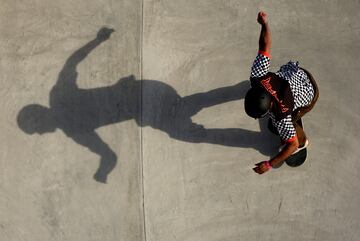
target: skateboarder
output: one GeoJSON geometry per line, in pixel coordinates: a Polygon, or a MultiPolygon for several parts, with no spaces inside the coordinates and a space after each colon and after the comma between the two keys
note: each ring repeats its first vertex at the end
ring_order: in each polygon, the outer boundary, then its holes
{"type": "Polygon", "coordinates": [[[261,31],[259,39],[259,50],[252,67],[250,79],[252,88],[247,93],[245,99],[245,111],[250,117],[259,118],[269,116],[271,121],[270,125],[273,125],[277,131],[281,139],[283,146],[278,154],[270,160],[257,163],[255,168],[253,169],[256,173],[261,174],[280,164],[290,156],[307,147],[309,143],[302,128],[301,122],[297,111],[305,107],[312,107],[317,99],[313,79],[307,71],[299,67],[299,63],[291,61],[284,65],[275,73],[269,72],[270,60],[271,36],[266,12],[259,12],[257,20],[261,27],[261,31]]]}

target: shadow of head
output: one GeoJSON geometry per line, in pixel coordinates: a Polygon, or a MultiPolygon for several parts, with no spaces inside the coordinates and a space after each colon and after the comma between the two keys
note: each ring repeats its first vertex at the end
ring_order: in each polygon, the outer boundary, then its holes
{"type": "Polygon", "coordinates": [[[45,133],[54,132],[56,129],[55,121],[49,108],[36,104],[32,104],[26,106],[21,109],[17,117],[17,123],[19,127],[23,131],[28,134],[34,134],[36,133],[41,135],[45,133]]]}

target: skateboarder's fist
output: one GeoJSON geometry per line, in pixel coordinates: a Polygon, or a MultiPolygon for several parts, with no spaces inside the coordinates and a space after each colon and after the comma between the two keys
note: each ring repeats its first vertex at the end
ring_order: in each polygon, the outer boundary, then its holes
{"type": "Polygon", "coordinates": [[[258,23],[262,25],[262,24],[266,24],[268,22],[267,18],[267,14],[265,12],[261,11],[258,13],[257,21],[258,23]]]}
{"type": "Polygon", "coordinates": [[[269,167],[266,163],[266,161],[265,161],[255,164],[257,166],[253,168],[254,171],[259,174],[262,174],[266,172],[272,168],[270,167],[269,169],[269,167]]]}

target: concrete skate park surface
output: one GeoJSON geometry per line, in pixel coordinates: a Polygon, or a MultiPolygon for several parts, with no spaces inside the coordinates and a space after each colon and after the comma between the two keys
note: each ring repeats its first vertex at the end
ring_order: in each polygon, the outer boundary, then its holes
{"type": "Polygon", "coordinates": [[[360,45],[359,1],[322,0],[318,1],[167,1],[163,0],[129,1],[104,0],[100,1],[69,0],[59,1],[13,1],[1,0],[0,5],[1,144],[0,161],[0,240],[9,241],[118,241],[157,241],[304,240],[357,241],[360,234],[359,181],[360,82],[358,77],[360,45]],[[249,87],[250,68],[257,51],[260,26],[255,22],[258,10],[267,11],[273,38],[271,70],[275,70],[290,60],[298,61],[315,76],[320,89],[320,98],[314,109],[302,119],[310,142],[307,161],[296,169],[285,165],[260,176],[252,171],[254,164],[273,156],[279,144],[278,138],[266,129],[266,120],[256,121],[246,116],[243,107],[243,97],[249,87]],[[52,120],[45,117],[21,118],[25,108],[36,105],[54,114],[52,120]],[[107,38],[95,38],[103,26],[116,30],[107,38]],[[24,125],[41,133],[29,134],[24,125]]]}

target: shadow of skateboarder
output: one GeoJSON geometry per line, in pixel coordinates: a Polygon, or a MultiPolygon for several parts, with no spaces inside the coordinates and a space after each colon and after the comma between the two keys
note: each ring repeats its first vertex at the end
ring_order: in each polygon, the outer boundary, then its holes
{"type": "MultiPolygon", "coordinates": [[[[106,183],[108,174],[113,170],[117,162],[117,157],[115,153],[99,136],[95,130],[100,127],[132,119],[141,127],[148,126],[166,132],[170,137],[183,141],[195,143],[209,143],[228,146],[254,148],[267,155],[272,154],[273,148],[264,144],[264,139],[269,138],[269,132],[247,130],[239,128],[207,129],[200,125],[193,122],[191,117],[204,108],[227,102],[244,98],[246,92],[249,88],[249,82],[245,81],[238,84],[188,96],[182,97],[170,86],[162,82],[154,80],[136,80],[134,76],[129,76],[121,79],[113,85],[94,89],[82,89],[78,87],[76,82],[78,74],[76,69],[79,63],[84,60],[91,51],[108,39],[114,30],[107,28],[101,28],[94,39],[73,53],[67,60],[59,75],[56,83],[50,93],[49,107],[36,104],[27,105],[20,110],[17,120],[19,126],[26,134],[41,134],[53,132],[56,128],[60,129],[72,140],[100,156],[100,163],[99,167],[94,175],[94,179],[99,182],[106,183]]],[[[260,130],[266,129],[266,122],[260,122],[260,130]]]]}

